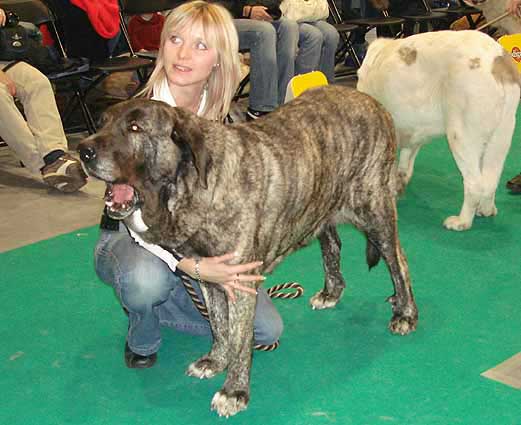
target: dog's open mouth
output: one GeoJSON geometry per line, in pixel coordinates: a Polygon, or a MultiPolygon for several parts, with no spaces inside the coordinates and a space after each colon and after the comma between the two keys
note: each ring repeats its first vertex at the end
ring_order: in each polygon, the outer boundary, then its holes
{"type": "Polygon", "coordinates": [[[107,188],[104,196],[107,213],[111,218],[120,220],[126,218],[138,208],[139,200],[138,192],[131,186],[127,184],[118,183],[116,184],[107,183],[107,188]]]}

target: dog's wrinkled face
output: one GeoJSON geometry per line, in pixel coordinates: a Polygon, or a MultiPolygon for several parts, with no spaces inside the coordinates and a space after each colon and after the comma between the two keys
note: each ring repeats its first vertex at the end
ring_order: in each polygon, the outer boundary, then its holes
{"type": "Polygon", "coordinates": [[[143,182],[149,182],[158,187],[174,178],[181,163],[191,159],[191,144],[185,140],[188,135],[185,129],[191,127],[186,123],[193,119],[190,113],[177,108],[173,108],[162,102],[143,99],[135,99],[115,105],[105,112],[102,118],[102,128],[95,134],[84,140],[78,147],[81,159],[88,174],[107,183],[106,203],[108,212],[113,218],[121,219],[127,217],[138,207],[140,202],[145,202],[143,191],[143,182]]]}

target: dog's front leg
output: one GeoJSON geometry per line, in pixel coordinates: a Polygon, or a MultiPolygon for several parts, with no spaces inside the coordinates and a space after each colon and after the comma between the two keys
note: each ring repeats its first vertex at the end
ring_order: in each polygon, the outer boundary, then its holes
{"type": "Polygon", "coordinates": [[[310,303],[313,309],[322,309],[335,307],[342,295],[346,285],[340,271],[340,261],[341,241],[334,225],[328,225],[319,236],[319,240],[322,253],[325,273],[325,284],[323,289],[317,293],[311,298],[310,303]]]}
{"type": "Polygon", "coordinates": [[[253,338],[253,330],[256,301],[256,297],[246,294],[238,294],[237,301],[229,304],[229,325],[230,329],[229,348],[230,361],[226,380],[222,389],[215,394],[212,401],[212,409],[217,411],[218,415],[228,417],[234,415],[247,407],[249,401],[250,383],[250,372],[252,360],[253,338]]]}
{"type": "Polygon", "coordinates": [[[186,371],[187,375],[197,377],[201,379],[210,378],[225,370],[228,365],[229,358],[228,347],[229,332],[228,317],[228,304],[225,293],[214,284],[209,283],[201,285],[201,287],[209,316],[213,337],[213,344],[210,352],[191,364],[186,371]]]}

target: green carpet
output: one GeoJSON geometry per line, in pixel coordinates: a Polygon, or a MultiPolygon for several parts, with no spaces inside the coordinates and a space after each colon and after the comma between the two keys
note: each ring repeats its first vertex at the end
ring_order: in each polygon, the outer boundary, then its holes
{"type": "MultiPolygon", "coordinates": [[[[447,231],[441,226],[445,217],[459,212],[462,198],[462,182],[444,141],[437,141],[422,149],[411,184],[399,204],[399,223],[401,240],[408,257],[420,318],[417,332],[406,337],[392,336],[386,329],[392,312],[384,299],[393,292],[391,281],[383,263],[369,273],[364,261],[365,239],[348,225],[340,228],[343,244],[343,269],[348,285],[343,300],[335,310],[313,311],[307,306],[310,296],[322,286],[323,271],[317,242],[291,256],[268,278],[267,285],[289,280],[299,280],[307,290],[300,300],[276,301],[286,324],[280,349],[271,353],[255,353],[252,375],[252,396],[249,408],[228,422],[251,425],[378,424],[445,425],[451,424],[486,425],[521,424],[521,392],[485,378],[479,374],[521,350],[521,292],[519,288],[521,233],[521,196],[509,196],[503,184],[521,169],[520,125],[497,194],[498,217],[476,219],[471,231],[460,233],[447,231]]],[[[3,302],[0,329],[0,425],[59,425],[63,424],[112,425],[212,424],[226,421],[209,411],[210,399],[223,382],[223,376],[203,382],[183,375],[186,366],[209,348],[209,340],[164,330],[158,364],[150,370],[130,370],[125,367],[122,355],[127,322],[110,288],[97,280],[91,262],[98,229],[88,228],[0,255],[0,298],[3,302]]]]}

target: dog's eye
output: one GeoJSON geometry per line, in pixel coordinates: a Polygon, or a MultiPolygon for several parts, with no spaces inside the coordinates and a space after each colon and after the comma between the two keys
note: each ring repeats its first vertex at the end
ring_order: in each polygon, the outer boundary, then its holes
{"type": "Polygon", "coordinates": [[[141,129],[135,122],[131,122],[130,125],[130,131],[135,132],[140,132],[141,130],[141,129]]]}

